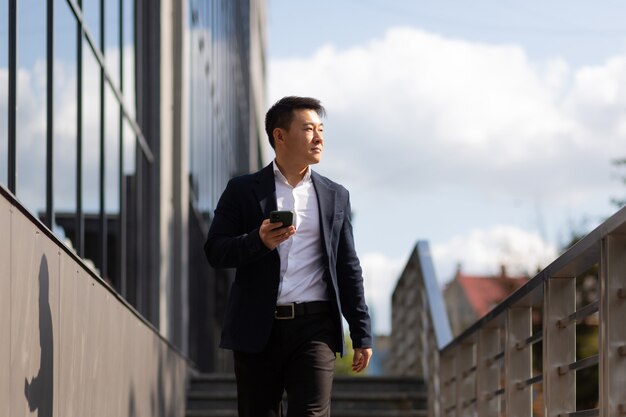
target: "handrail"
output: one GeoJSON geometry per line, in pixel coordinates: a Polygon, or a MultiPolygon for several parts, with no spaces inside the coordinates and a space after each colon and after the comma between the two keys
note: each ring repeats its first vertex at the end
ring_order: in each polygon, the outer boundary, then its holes
{"type": "MultiPolygon", "coordinates": [[[[433,295],[437,288],[433,270],[429,272],[432,262],[427,242],[418,242],[398,283],[392,302],[393,319],[391,345],[403,338],[411,343],[403,352],[419,352],[422,375],[429,383],[428,417],[476,415],[480,417],[542,415],[579,417],[597,415],[605,417],[619,415],[626,410],[626,393],[623,389],[626,372],[626,326],[622,325],[626,312],[626,208],[622,208],[541,271],[533,278],[454,339],[442,345],[437,328],[443,328],[442,318],[447,318],[440,296],[433,295]],[[598,399],[585,410],[577,410],[576,378],[585,383],[583,371],[594,367],[599,370],[598,399]],[[577,329],[581,324],[598,327],[598,353],[590,352],[583,357],[576,347],[577,329]],[[597,270],[597,299],[577,303],[576,279],[597,270]],[[423,295],[410,295],[418,301],[409,305],[405,275],[409,272],[421,282],[411,284],[422,291],[423,295]],[[425,334],[431,334],[437,343],[431,342],[425,334]],[[541,369],[533,370],[533,364],[541,363],[541,369]],[[407,323],[413,323],[413,329],[406,329],[407,323]]],[[[595,387],[596,382],[589,380],[589,387],[595,387]]],[[[391,355],[391,361],[398,360],[397,356],[391,355]]]]}
{"type": "Polygon", "coordinates": [[[516,291],[468,328],[443,348],[442,353],[457,345],[479,329],[502,314],[508,308],[520,302],[526,297],[531,296],[533,291],[544,284],[549,277],[566,277],[577,276],[596,263],[600,255],[600,243],[602,239],[610,234],[626,234],[626,206],[617,212],[565,252],[516,291]]]}
{"type": "Polygon", "coordinates": [[[626,407],[626,393],[623,388],[626,365],[622,352],[626,342],[626,329],[622,321],[626,313],[626,301],[623,296],[626,288],[626,208],[622,208],[540,272],[536,276],[440,350],[438,373],[441,381],[441,393],[433,410],[446,410],[445,414],[431,413],[431,417],[475,415],[481,417],[505,415],[511,417],[533,415],[586,417],[591,416],[605,417],[619,415],[626,407]],[[577,350],[578,325],[597,326],[598,331],[598,349],[584,354],[577,350]],[[598,278],[591,278],[598,284],[597,299],[577,303],[577,278],[585,279],[597,265],[598,278]],[[587,379],[582,381],[586,387],[597,389],[597,400],[584,404],[576,391],[576,378],[585,378],[587,370],[597,367],[598,381],[587,379]],[[504,351],[504,361],[492,360],[504,351]],[[533,364],[541,363],[541,369],[533,370],[533,364]]]}

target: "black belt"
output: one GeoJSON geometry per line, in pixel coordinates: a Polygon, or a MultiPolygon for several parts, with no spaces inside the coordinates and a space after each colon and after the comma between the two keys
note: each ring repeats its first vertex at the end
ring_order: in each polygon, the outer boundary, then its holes
{"type": "Polygon", "coordinates": [[[298,316],[304,316],[306,315],[323,313],[331,311],[330,302],[326,301],[312,301],[314,302],[293,303],[276,306],[274,317],[279,320],[292,319],[298,316]]]}

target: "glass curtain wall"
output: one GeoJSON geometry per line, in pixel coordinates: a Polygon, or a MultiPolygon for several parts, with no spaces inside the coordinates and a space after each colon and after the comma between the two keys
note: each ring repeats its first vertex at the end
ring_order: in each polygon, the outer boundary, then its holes
{"type": "Polygon", "coordinates": [[[54,0],[54,27],[53,31],[54,47],[53,89],[54,93],[52,114],[54,122],[53,127],[54,150],[53,155],[53,180],[55,221],[58,226],[54,230],[69,247],[76,248],[75,236],[66,225],[69,221],[72,225],[77,213],[77,172],[76,168],[77,124],[76,97],[77,97],[76,69],[77,52],[76,47],[77,23],[65,0],[54,0]]]}
{"type": "Polygon", "coordinates": [[[8,155],[8,64],[8,32],[9,28],[8,13],[8,0],[0,0],[0,185],[7,187],[8,155]]]}
{"type": "Polygon", "coordinates": [[[125,215],[125,178],[134,176],[136,152],[150,152],[149,148],[136,147],[137,140],[143,136],[136,123],[135,76],[135,0],[0,0],[0,140],[0,185],[11,190],[29,211],[48,225],[56,236],[78,254],[114,287],[123,293],[125,263],[121,257],[126,233],[121,218],[125,215]],[[16,45],[15,67],[12,71],[10,49],[11,44],[16,45]],[[10,164],[9,150],[15,144],[15,165],[10,164]],[[10,32],[12,18],[16,23],[17,32],[10,32]],[[11,102],[9,93],[15,90],[15,101],[11,102]],[[15,126],[15,136],[10,134],[10,125],[15,126]],[[12,188],[11,178],[16,178],[12,188]]]}
{"type": "Polygon", "coordinates": [[[47,85],[46,72],[46,3],[39,0],[20,0],[17,4],[17,59],[16,90],[16,183],[16,195],[36,216],[43,217],[46,207],[46,89],[47,85]]]}
{"type": "Polygon", "coordinates": [[[215,0],[209,1],[189,0],[189,84],[189,152],[188,161],[192,206],[208,221],[227,182],[233,176],[250,171],[248,149],[250,135],[249,44],[249,1],[238,0],[230,1],[215,0]]]}
{"type": "Polygon", "coordinates": [[[187,0],[186,32],[187,47],[188,119],[188,151],[187,160],[190,195],[189,237],[189,354],[198,368],[205,372],[227,372],[231,370],[230,359],[216,348],[229,287],[229,281],[233,278],[230,271],[211,269],[206,261],[202,250],[206,237],[206,232],[219,197],[231,177],[253,171],[259,167],[250,163],[250,143],[257,140],[256,123],[250,123],[252,95],[249,82],[250,50],[250,0],[187,0]],[[251,137],[251,129],[255,129],[254,138],[251,137]]]}

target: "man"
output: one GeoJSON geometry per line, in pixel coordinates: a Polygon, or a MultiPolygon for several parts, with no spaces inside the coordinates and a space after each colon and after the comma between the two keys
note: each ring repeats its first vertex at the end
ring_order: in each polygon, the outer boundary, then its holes
{"type": "Polygon", "coordinates": [[[353,370],[359,373],[366,368],[372,353],[370,319],[365,301],[361,267],[355,251],[350,216],[349,194],[346,189],[311,170],[310,165],[320,162],[324,146],[322,118],[326,112],[318,99],[303,97],[284,97],[271,107],[266,116],[266,132],[276,155],[274,161],[259,172],[235,178],[229,182],[218,203],[204,249],[210,264],[216,268],[237,268],[227,308],[220,347],[233,350],[240,417],[282,416],[281,399],[285,389],[288,396],[288,417],[328,416],[336,352],[343,352],[342,314],[348,322],[354,349],[353,370]],[[281,222],[270,222],[269,215],[274,210],[293,211],[293,225],[285,227],[281,222]]]}

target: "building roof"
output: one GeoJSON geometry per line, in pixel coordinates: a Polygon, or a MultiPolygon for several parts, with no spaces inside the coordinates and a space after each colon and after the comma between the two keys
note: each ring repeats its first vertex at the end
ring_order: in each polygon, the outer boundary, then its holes
{"type": "Polygon", "coordinates": [[[469,303],[472,307],[476,314],[476,318],[481,318],[486,314],[494,307],[505,299],[516,290],[522,286],[528,281],[528,277],[524,276],[520,277],[510,277],[506,275],[506,271],[503,270],[500,276],[473,276],[464,274],[459,271],[456,276],[456,280],[463,290],[469,303]]]}

